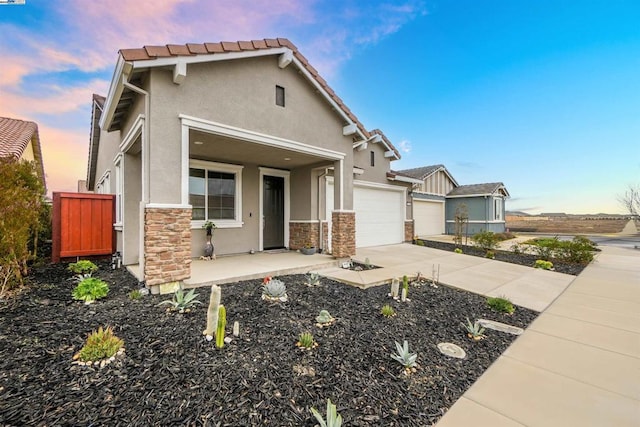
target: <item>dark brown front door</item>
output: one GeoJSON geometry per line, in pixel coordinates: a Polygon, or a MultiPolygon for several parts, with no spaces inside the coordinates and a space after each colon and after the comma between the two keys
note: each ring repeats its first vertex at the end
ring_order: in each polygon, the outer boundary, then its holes
{"type": "Polygon", "coordinates": [[[263,178],[263,249],[284,248],[284,177],[269,176],[265,175],[263,178]]]}

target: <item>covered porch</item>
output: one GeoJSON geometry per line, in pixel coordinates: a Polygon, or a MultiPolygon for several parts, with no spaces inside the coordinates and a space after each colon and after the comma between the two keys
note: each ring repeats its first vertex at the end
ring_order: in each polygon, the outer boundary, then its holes
{"type": "MultiPolygon", "coordinates": [[[[305,274],[312,270],[316,270],[338,266],[338,262],[333,256],[323,254],[305,255],[295,251],[284,250],[282,251],[268,251],[252,254],[243,254],[231,256],[223,256],[211,261],[205,260],[192,260],[191,265],[191,277],[183,282],[185,288],[190,288],[262,278],[266,276],[279,276],[291,274],[305,274]]],[[[139,263],[125,267],[141,281],[143,278],[139,263]]],[[[161,293],[173,292],[173,288],[164,290],[161,286],[161,293]]],[[[171,286],[176,287],[174,282],[171,286]]]]}

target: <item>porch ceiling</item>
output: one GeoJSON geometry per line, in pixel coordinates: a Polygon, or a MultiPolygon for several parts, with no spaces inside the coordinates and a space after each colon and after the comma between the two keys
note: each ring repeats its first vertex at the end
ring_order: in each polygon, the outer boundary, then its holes
{"type": "Polygon", "coordinates": [[[319,156],[315,156],[298,152],[227,137],[190,129],[189,134],[189,143],[190,157],[194,158],[233,163],[247,163],[283,169],[291,169],[302,166],[316,164],[327,161],[332,163],[332,161],[319,156]],[[196,140],[203,144],[195,144],[196,140]]]}

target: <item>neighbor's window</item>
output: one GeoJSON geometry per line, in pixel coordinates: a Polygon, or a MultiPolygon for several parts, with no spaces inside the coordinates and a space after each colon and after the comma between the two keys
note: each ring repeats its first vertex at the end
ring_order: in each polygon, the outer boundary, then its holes
{"type": "Polygon", "coordinates": [[[375,155],[374,151],[370,151],[370,166],[373,167],[375,166],[375,155]]]}
{"type": "Polygon", "coordinates": [[[285,88],[280,86],[276,85],[276,94],[275,92],[276,98],[276,105],[283,107],[285,107],[285,88]]]}
{"type": "Polygon", "coordinates": [[[196,221],[210,220],[219,225],[229,224],[240,221],[241,215],[241,166],[191,160],[189,174],[189,202],[192,206],[192,219],[196,221]]]}
{"type": "Polygon", "coordinates": [[[499,198],[495,198],[497,199],[494,199],[494,219],[497,220],[502,220],[502,206],[503,200],[499,198]]]}

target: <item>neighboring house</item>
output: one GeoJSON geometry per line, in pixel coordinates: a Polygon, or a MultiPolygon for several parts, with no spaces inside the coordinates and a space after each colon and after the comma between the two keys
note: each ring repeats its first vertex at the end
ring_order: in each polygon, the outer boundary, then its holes
{"type": "Polygon", "coordinates": [[[464,203],[468,217],[468,223],[465,227],[465,233],[472,235],[482,231],[504,232],[505,228],[505,205],[504,200],[510,196],[502,183],[496,183],[465,185],[459,185],[443,164],[434,165],[398,171],[393,172],[419,181],[413,185],[412,196],[414,227],[416,236],[424,236],[444,234],[454,234],[454,228],[456,209],[464,203]]]}
{"type": "Polygon", "coordinates": [[[415,234],[419,236],[439,235],[445,233],[445,209],[446,195],[453,189],[459,185],[444,165],[439,164],[399,171],[395,172],[417,180],[413,187],[412,196],[413,214],[415,234]]]}
{"type": "Polygon", "coordinates": [[[495,183],[489,183],[458,186],[448,193],[446,199],[446,230],[447,234],[454,234],[455,230],[455,221],[456,209],[464,204],[466,208],[468,217],[468,223],[465,227],[465,234],[470,236],[483,231],[489,231],[498,233],[506,231],[505,222],[505,200],[510,196],[503,183],[497,182],[495,183]]]}
{"type": "Polygon", "coordinates": [[[0,117],[0,158],[10,158],[18,160],[34,161],[37,173],[42,182],[44,188],[46,189],[46,183],[40,143],[37,123],[15,119],[0,117]]]}
{"type": "Polygon", "coordinates": [[[290,41],[281,38],[248,41],[158,46],[121,50],[107,97],[93,96],[87,190],[116,194],[117,245],[125,264],[139,264],[147,285],[157,292],[157,285],[189,278],[191,258],[202,256],[205,241],[204,222],[211,219],[217,226],[213,239],[217,254],[234,254],[278,248],[298,249],[306,245],[316,246],[338,258],[354,256],[356,247],[396,243],[412,239],[411,211],[407,207],[407,193],[413,180],[388,174],[391,162],[401,156],[380,130],[368,131],[290,41]]]}

